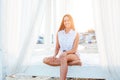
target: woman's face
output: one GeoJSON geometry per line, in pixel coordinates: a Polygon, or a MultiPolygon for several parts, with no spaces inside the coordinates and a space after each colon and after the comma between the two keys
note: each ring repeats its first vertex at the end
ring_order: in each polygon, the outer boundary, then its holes
{"type": "Polygon", "coordinates": [[[70,28],[71,27],[71,23],[69,18],[70,17],[66,16],[64,18],[64,24],[65,28],[70,28]]]}

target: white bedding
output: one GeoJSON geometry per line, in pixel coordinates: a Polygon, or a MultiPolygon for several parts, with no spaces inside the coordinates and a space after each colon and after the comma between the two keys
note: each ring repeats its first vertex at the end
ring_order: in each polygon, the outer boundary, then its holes
{"type": "MultiPolygon", "coordinates": [[[[105,74],[102,68],[101,66],[100,68],[99,54],[97,53],[81,53],[80,55],[83,65],[84,66],[69,66],[68,71],[67,77],[71,77],[84,78],[105,78],[105,74]]],[[[47,65],[42,62],[42,59],[47,56],[49,56],[53,53],[45,53],[47,54],[43,53],[45,54],[42,53],[42,56],[40,53],[38,54],[35,53],[31,58],[31,64],[29,64],[29,66],[24,73],[21,74],[24,75],[28,75],[43,76],[58,77],[59,77],[60,72],[59,70],[59,66],[55,67],[47,65]]]]}

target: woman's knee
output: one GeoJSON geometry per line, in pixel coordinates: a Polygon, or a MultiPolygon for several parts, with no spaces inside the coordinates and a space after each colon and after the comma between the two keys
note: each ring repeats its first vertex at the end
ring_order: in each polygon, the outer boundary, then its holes
{"type": "Polygon", "coordinates": [[[54,58],[54,61],[52,57],[47,57],[43,59],[43,63],[44,63],[51,66],[59,66],[60,64],[59,60],[55,59],[54,58]]]}
{"type": "Polygon", "coordinates": [[[62,56],[58,57],[60,58],[60,63],[64,63],[67,62],[67,56],[62,56]]]}
{"type": "Polygon", "coordinates": [[[61,55],[59,58],[60,58],[60,60],[66,59],[68,57],[66,56],[61,55]]]}
{"type": "Polygon", "coordinates": [[[47,63],[48,59],[47,61],[47,58],[44,58],[43,61],[43,63],[47,63]]]}
{"type": "Polygon", "coordinates": [[[50,58],[46,57],[43,59],[43,63],[48,64],[50,63],[50,58]]]}
{"type": "Polygon", "coordinates": [[[75,54],[69,54],[67,57],[68,60],[73,60],[71,61],[75,60],[78,60],[80,58],[75,54]]]}

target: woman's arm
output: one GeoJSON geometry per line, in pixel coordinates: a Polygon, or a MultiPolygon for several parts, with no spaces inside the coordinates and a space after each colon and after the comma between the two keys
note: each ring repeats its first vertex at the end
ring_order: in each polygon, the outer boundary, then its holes
{"type": "Polygon", "coordinates": [[[70,50],[65,52],[68,54],[75,53],[76,53],[79,43],[79,33],[77,33],[74,41],[73,48],[70,50]]]}
{"type": "Polygon", "coordinates": [[[56,43],[55,52],[54,56],[56,56],[58,54],[60,47],[58,40],[58,33],[56,36],[56,43]]]}

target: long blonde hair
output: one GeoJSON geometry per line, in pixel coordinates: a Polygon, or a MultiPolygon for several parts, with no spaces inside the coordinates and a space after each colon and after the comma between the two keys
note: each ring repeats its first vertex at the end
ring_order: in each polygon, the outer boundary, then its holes
{"type": "Polygon", "coordinates": [[[67,15],[64,15],[60,26],[58,30],[58,31],[63,30],[65,29],[64,22],[64,17],[67,17],[65,16],[69,17],[71,24],[71,29],[75,30],[73,19],[71,15],[69,14],[65,14],[67,15]]]}

